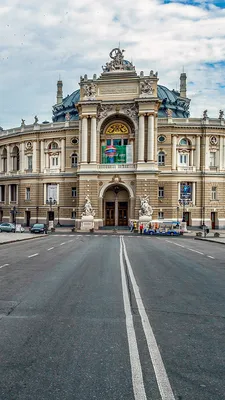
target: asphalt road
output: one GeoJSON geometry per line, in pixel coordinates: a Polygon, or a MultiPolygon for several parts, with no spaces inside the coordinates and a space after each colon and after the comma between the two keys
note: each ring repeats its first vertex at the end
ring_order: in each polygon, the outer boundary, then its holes
{"type": "Polygon", "coordinates": [[[0,251],[0,400],[73,400],[112,400],[225,400],[225,348],[224,344],[225,320],[225,246],[183,238],[99,236],[85,235],[56,235],[35,240],[1,246],[0,251]]]}

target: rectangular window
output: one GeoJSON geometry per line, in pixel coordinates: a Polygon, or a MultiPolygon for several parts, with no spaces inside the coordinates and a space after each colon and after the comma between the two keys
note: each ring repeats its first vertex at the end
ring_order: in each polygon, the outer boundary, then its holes
{"type": "Polygon", "coordinates": [[[55,160],[55,165],[58,166],[58,157],[56,157],[55,160]]]}
{"type": "Polygon", "coordinates": [[[216,165],[216,152],[210,152],[210,167],[215,167],[216,165]]]}
{"type": "Polygon", "coordinates": [[[32,171],[32,154],[31,156],[27,156],[27,168],[28,170],[32,171]]]}
{"type": "Polygon", "coordinates": [[[123,145],[127,146],[128,144],[128,139],[123,139],[123,145]]]}
{"type": "Polygon", "coordinates": [[[77,197],[77,188],[76,187],[72,187],[72,196],[73,198],[77,197]]]}
{"type": "Polygon", "coordinates": [[[29,202],[30,198],[30,189],[28,186],[26,189],[26,200],[28,200],[29,202]]]}
{"type": "Polygon", "coordinates": [[[122,143],[121,139],[113,139],[113,146],[121,146],[122,143]]]}
{"type": "Polygon", "coordinates": [[[10,187],[10,201],[12,202],[16,202],[17,200],[17,185],[15,184],[11,184],[10,187]]]}
{"type": "Polygon", "coordinates": [[[217,198],[217,187],[212,187],[211,198],[212,200],[216,200],[217,198]]]}
{"type": "Polygon", "coordinates": [[[188,155],[186,154],[180,154],[180,165],[185,166],[189,165],[188,164],[188,155]]]}
{"type": "Polygon", "coordinates": [[[5,201],[5,185],[0,185],[0,201],[3,202],[5,201]]]}
{"type": "Polygon", "coordinates": [[[76,211],[72,211],[71,215],[71,219],[76,219],[76,211]]]}
{"type": "Polygon", "coordinates": [[[7,172],[7,158],[3,158],[3,172],[7,172]]]}
{"type": "Polygon", "coordinates": [[[159,198],[163,198],[164,196],[164,187],[159,187],[158,196],[159,198]]]}
{"type": "Polygon", "coordinates": [[[164,219],[164,212],[161,212],[161,210],[158,214],[158,218],[160,219],[164,219]]]}
{"type": "Polygon", "coordinates": [[[111,139],[107,139],[106,141],[106,145],[109,146],[111,145],[111,139]]]}

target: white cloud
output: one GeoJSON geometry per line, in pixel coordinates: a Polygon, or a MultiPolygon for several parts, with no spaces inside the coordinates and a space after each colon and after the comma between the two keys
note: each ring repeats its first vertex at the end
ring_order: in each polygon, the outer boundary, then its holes
{"type": "Polygon", "coordinates": [[[212,5],[207,8],[197,6],[178,3],[163,4],[160,0],[143,0],[137,3],[126,0],[114,0],[113,4],[104,0],[86,0],[78,4],[72,0],[45,2],[43,0],[28,2],[24,0],[1,0],[0,12],[0,125],[5,128],[19,125],[21,118],[25,118],[27,123],[32,122],[35,114],[39,115],[40,121],[51,118],[51,108],[55,101],[56,91],[56,82],[60,73],[64,80],[64,96],[77,89],[80,75],[97,73],[101,74],[101,67],[108,59],[109,51],[120,42],[122,47],[126,49],[125,57],[133,60],[138,72],[142,70],[147,72],[151,69],[159,71],[160,83],[172,88],[179,87],[179,77],[184,65],[190,83],[188,95],[192,98],[192,116],[200,116],[203,109],[208,108],[210,116],[217,116],[219,110],[225,102],[225,90],[219,87],[224,85],[225,53],[225,9],[220,9],[212,5]]]}

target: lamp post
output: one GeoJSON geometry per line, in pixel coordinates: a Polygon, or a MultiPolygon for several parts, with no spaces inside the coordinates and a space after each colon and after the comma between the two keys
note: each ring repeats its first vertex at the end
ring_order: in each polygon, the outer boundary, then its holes
{"type": "Polygon", "coordinates": [[[182,198],[184,199],[179,199],[179,205],[183,207],[183,211],[182,222],[185,222],[185,215],[184,217],[185,211],[185,207],[192,204],[192,200],[187,198],[182,198]]]}
{"type": "Polygon", "coordinates": [[[57,203],[57,201],[52,199],[52,197],[50,197],[49,200],[46,201],[47,205],[48,203],[50,207],[49,218],[49,229],[53,229],[54,227],[54,213],[52,209],[53,205],[56,205],[57,203]]]}
{"type": "Polygon", "coordinates": [[[58,217],[57,226],[60,227],[61,225],[59,220],[60,216],[60,206],[58,206],[57,212],[58,210],[57,217],[58,217]]]}
{"type": "Polygon", "coordinates": [[[38,218],[39,208],[40,207],[36,206],[36,223],[38,223],[38,218]]]}

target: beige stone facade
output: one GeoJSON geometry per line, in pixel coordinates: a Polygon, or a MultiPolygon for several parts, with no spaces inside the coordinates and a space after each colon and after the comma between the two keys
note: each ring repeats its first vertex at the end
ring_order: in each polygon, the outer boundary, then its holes
{"type": "Polygon", "coordinates": [[[137,74],[135,69],[112,69],[108,68],[97,78],[82,78],[80,82],[80,101],[75,105],[79,113],[79,120],[42,124],[26,125],[22,122],[21,127],[0,132],[0,221],[11,221],[15,218],[13,210],[17,210],[16,221],[28,226],[36,222],[49,222],[49,211],[54,211],[54,225],[75,226],[79,230],[85,197],[88,193],[95,212],[95,228],[119,225],[127,226],[131,220],[138,220],[141,196],[148,195],[153,209],[153,221],[181,221],[184,217],[189,226],[199,226],[203,223],[213,228],[225,228],[225,128],[223,114],[217,119],[209,119],[206,114],[201,118],[174,118],[169,112],[167,117],[159,118],[158,111],[162,102],[157,95],[158,76],[152,72],[147,76],[137,74]]]}

